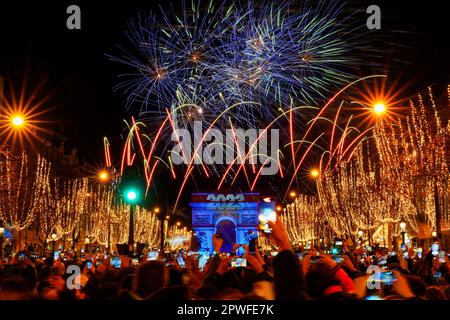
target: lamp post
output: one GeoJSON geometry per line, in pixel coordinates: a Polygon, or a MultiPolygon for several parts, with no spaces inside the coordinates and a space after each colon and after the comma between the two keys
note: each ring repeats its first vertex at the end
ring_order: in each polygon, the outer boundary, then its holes
{"type": "Polygon", "coordinates": [[[5,236],[3,236],[5,229],[2,227],[0,227],[0,257],[2,257],[3,251],[3,237],[5,236]]]}
{"type": "Polygon", "coordinates": [[[52,247],[52,255],[54,255],[55,249],[55,244],[57,239],[57,235],[54,231],[51,235],[52,247]]]}
{"type": "MultiPolygon", "coordinates": [[[[109,171],[105,169],[98,171],[98,179],[102,185],[102,190],[105,185],[105,184],[109,182],[111,177],[109,171]]],[[[111,243],[111,212],[112,211],[108,210],[108,225],[107,244],[107,250],[108,254],[110,253],[111,243]]]]}
{"type": "Polygon", "coordinates": [[[434,229],[434,231],[432,231],[433,242],[436,242],[437,237],[437,233],[434,229]]]}
{"type": "Polygon", "coordinates": [[[400,226],[402,238],[402,249],[404,248],[405,244],[405,239],[406,227],[406,223],[404,222],[400,222],[400,226]]]}
{"type": "Polygon", "coordinates": [[[129,249],[134,251],[134,214],[136,203],[138,196],[137,191],[133,189],[129,189],[125,194],[126,198],[126,200],[130,205],[129,227],[128,242],[129,249]]]}
{"type": "Polygon", "coordinates": [[[359,230],[358,233],[360,245],[361,247],[363,243],[363,237],[362,239],[363,235],[363,231],[361,230],[359,230]]]}
{"type": "Polygon", "coordinates": [[[87,236],[85,239],[85,252],[87,253],[89,252],[88,247],[89,249],[90,240],[87,236]]]}

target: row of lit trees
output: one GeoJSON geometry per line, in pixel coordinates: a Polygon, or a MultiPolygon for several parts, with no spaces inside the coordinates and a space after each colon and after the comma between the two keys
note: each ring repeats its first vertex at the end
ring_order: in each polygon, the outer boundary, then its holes
{"type": "Polygon", "coordinates": [[[379,162],[371,159],[370,140],[358,146],[351,161],[339,163],[336,169],[327,171],[322,174],[321,178],[317,180],[317,186],[320,202],[326,219],[336,234],[349,236],[354,242],[361,237],[361,232],[370,242],[381,233],[385,237],[391,238],[399,233],[398,224],[413,208],[412,203],[402,195],[394,193],[384,182],[379,162]]]}
{"type": "MultiPolygon", "coordinates": [[[[292,241],[303,241],[317,238],[318,225],[331,228],[335,235],[349,237],[356,243],[367,238],[369,243],[380,242],[390,245],[395,236],[405,235],[407,228],[409,233],[422,239],[440,237],[442,232],[450,230],[449,196],[450,192],[449,184],[450,178],[449,164],[450,160],[450,123],[442,111],[449,108],[450,98],[436,102],[430,88],[426,98],[419,94],[410,104],[410,111],[406,117],[394,119],[390,118],[379,120],[373,129],[371,138],[360,143],[354,151],[351,158],[341,161],[321,172],[316,181],[318,198],[301,196],[285,209],[284,218],[288,227],[288,233],[292,241]]],[[[322,236],[326,236],[326,232],[321,231],[322,236]]],[[[450,97],[450,85],[448,91],[450,97]]]]}
{"type": "Polygon", "coordinates": [[[110,248],[113,243],[125,243],[129,241],[130,222],[129,215],[131,209],[134,213],[133,226],[133,240],[153,246],[157,246],[160,240],[160,223],[154,211],[137,206],[126,199],[117,195],[114,184],[105,184],[110,178],[105,176],[105,171],[99,173],[99,183],[94,183],[87,178],[61,178],[54,175],[52,165],[39,155],[30,156],[26,152],[16,157],[10,153],[6,153],[0,157],[0,222],[3,227],[13,231],[16,250],[22,249],[22,237],[25,229],[33,229],[42,246],[46,246],[48,242],[57,240],[65,246],[67,241],[74,247],[76,239],[86,239],[90,243],[98,243],[110,248]]]}
{"type": "Polygon", "coordinates": [[[391,192],[407,199],[413,204],[414,208],[408,212],[405,216],[409,224],[423,236],[430,233],[434,230],[440,236],[441,232],[450,229],[450,217],[448,200],[450,195],[450,123],[446,114],[441,111],[450,109],[450,85],[448,88],[449,96],[447,100],[436,102],[430,87],[426,96],[420,94],[410,103],[411,113],[404,119],[398,119],[394,122],[383,122],[376,125],[375,132],[375,139],[383,171],[383,179],[391,192]],[[442,105],[439,109],[436,104],[442,105]]]}

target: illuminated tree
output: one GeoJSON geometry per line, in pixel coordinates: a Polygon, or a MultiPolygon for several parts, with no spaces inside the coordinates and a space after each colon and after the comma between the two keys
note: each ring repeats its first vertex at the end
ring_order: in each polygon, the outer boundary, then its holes
{"type": "Polygon", "coordinates": [[[0,221],[6,226],[19,234],[19,240],[15,244],[20,245],[20,232],[32,224],[39,212],[39,204],[45,195],[45,183],[48,179],[50,171],[50,165],[46,160],[39,156],[33,158],[23,153],[17,157],[10,154],[0,157],[0,221]]]}
{"type": "Polygon", "coordinates": [[[327,170],[317,182],[319,198],[327,220],[337,235],[348,235],[354,240],[359,231],[363,231],[371,244],[375,233],[391,239],[397,231],[393,229],[405,214],[409,212],[413,206],[408,199],[392,191],[389,185],[385,184],[383,178],[384,172],[380,166],[376,153],[371,152],[371,139],[357,147],[351,160],[347,162],[343,161],[333,170],[327,170]]]}
{"type": "Polygon", "coordinates": [[[38,237],[44,246],[52,233],[56,232],[58,240],[59,239],[64,236],[67,231],[71,232],[79,220],[77,217],[78,214],[73,214],[74,210],[74,203],[77,199],[79,184],[74,180],[56,177],[49,177],[41,182],[43,187],[43,196],[39,199],[37,213],[36,225],[38,232],[38,237]]]}
{"type": "Polygon", "coordinates": [[[290,242],[295,245],[299,245],[303,242],[321,238],[324,234],[324,223],[322,214],[320,208],[320,203],[316,196],[299,195],[292,204],[287,205],[284,213],[281,217],[282,221],[286,228],[290,242]]]}
{"type": "MultiPolygon", "coordinates": [[[[406,118],[387,123],[381,122],[375,127],[375,139],[383,171],[383,179],[393,193],[398,194],[407,199],[414,204],[413,209],[408,212],[405,217],[410,225],[416,232],[431,236],[431,229],[435,229],[439,233],[443,230],[450,230],[450,223],[448,205],[450,175],[449,170],[450,152],[450,123],[444,120],[445,114],[441,111],[448,110],[450,98],[436,104],[431,88],[429,88],[426,98],[419,93],[416,99],[410,101],[410,111],[406,118]]],[[[450,85],[448,91],[450,97],[450,85]]]]}
{"type": "Polygon", "coordinates": [[[75,229],[79,227],[81,216],[85,209],[85,204],[86,200],[91,195],[88,192],[88,178],[82,178],[80,179],[71,179],[64,182],[64,186],[65,192],[63,200],[65,204],[65,206],[61,208],[61,217],[55,227],[56,232],[65,240],[68,235],[72,234],[75,229]]]}

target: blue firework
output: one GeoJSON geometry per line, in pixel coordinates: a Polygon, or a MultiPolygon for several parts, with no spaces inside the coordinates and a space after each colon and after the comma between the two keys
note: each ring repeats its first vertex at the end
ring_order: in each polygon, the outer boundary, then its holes
{"type": "MultiPolygon", "coordinates": [[[[258,102],[260,107],[242,105],[229,115],[238,124],[256,123],[259,119],[270,120],[278,113],[278,107],[288,108],[292,100],[297,104],[310,104],[318,102],[330,92],[352,78],[348,70],[359,62],[350,54],[356,38],[344,21],[342,4],[336,0],[320,2],[317,7],[310,7],[306,1],[299,7],[288,1],[274,3],[270,1],[254,2],[237,2],[232,5],[197,2],[193,0],[188,6],[183,0],[181,10],[161,11],[159,20],[155,15],[131,21],[127,33],[130,44],[121,47],[122,53],[118,56],[108,56],[112,60],[120,63],[128,70],[119,74],[115,90],[121,90],[127,95],[127,106],[140,105],[142,118],[165,116],[165,109],[177,110],[177,120],[187,114],[176,108],[188,100],[201,102],[204,120],[213,119],[229,106],[243,101],[258,102]]],[[[190,122],[187,117],[184,122],[190,122]]]]}

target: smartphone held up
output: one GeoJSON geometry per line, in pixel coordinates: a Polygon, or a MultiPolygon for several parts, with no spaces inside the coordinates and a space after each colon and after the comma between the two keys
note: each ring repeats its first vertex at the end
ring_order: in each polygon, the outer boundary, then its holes
{"type": "Polygon", "coordinates": [[[276,207],[276,205],[275,201],[264,201],[260,203],[260,213],[258,217],[259,223],[259,228],[262,232],[266,233],[270,233],[273,231],[272,230],[269,225],[269,221],[274,222],[276,222],[277,217],[275,205],[276,207]]]}

